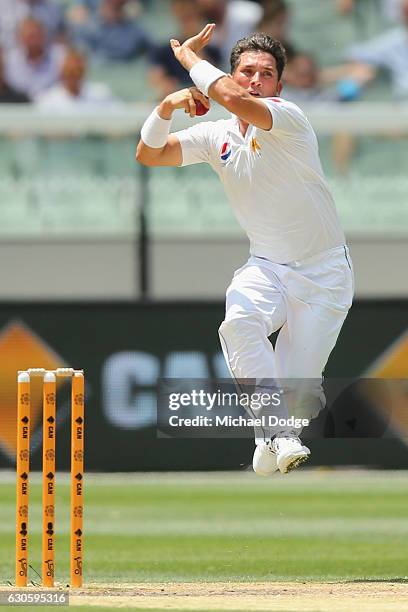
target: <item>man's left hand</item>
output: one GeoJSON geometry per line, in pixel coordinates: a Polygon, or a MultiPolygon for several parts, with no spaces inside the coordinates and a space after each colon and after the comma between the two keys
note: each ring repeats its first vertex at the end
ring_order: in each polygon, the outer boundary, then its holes
{"type": "Polygon", "coordinates": [[[216,24],[208,24],[196,35],[188,39],[182,44],[177,39],[171,39],[170,42],[171,47],[176,58],[185,69],[189,71],[195,63],[201,60],[198,54],[209,42],[216,24]]]}

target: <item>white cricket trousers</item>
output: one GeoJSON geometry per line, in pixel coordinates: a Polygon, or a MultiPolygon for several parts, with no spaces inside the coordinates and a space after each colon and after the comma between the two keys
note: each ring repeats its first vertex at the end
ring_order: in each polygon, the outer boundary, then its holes
{"type": "MultiPolygon", "coordinates": [[[[278,384],[295,379],[317,381],[313,394],[319,401],[303,411],[303,417],[314,418],[325,404],[321,386],[322,374],[352,302],[354,286],[353,270],[348,248],[342,245],[306,259],[285,264],[278,264],[252,255],[246,264],[236,271],[226,294],[226,310],[225,319],[219,329],[220,340],[225,359],[233,377],[239,383],[249,379],[254,382],[258,390],[271,388],[271,380],[278,384]],[[274,349],[268,337],[280,329],[274,349]]],[[[270,430],[254,429],[257,443],[270,438],[283,428],[278,426],[270,430]]],[[[282,405],[275,409],[275,415],[282,418],[293,414],[295,409],[282,405]]],[[[299,393],[295,400],[299,403],[299,393]]]]}

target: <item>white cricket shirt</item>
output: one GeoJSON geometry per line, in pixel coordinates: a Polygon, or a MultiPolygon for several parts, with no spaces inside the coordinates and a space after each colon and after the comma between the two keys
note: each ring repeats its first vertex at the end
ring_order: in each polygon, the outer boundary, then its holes
{"type": "Polygon", "coordinates": [[[249,125],[245,137],[240,134],[238,118],[233,115],[231,119],[199,123],[192,127],[175,133],[182,147],[183,166],[203,162],[209,163],[220,178],[238,221],[248,235],[251,254],[282,264],[303,259],[346,243],[331,194],[325,181],[319,157],[317,140],[314,132],[302,110],[293,103],[277,98],[264,98],[263,102],[269,107],[273,118],[273,128],[268,131],[249,125]]]}

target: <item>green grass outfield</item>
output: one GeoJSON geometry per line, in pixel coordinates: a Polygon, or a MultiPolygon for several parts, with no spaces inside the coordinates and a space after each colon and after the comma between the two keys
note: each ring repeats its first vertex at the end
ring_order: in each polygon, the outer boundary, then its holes
{"type": "MultiPolygon", "coordinates": [[[[108,583],[224,581],[246,582],[271,581],[404,580],[408,574],[408,495],[407,476],[404,472],[304,471],[262,480],[251,473],[87,475],[85,482],[85,581],[108,583]]],[[[14,473],[0,473],[0,584],[14,580],[15,498],[14,473]]],[[[57,580],[68,581],[69,521],[69,488],[66,474],[57,478],[56,557],[57,580]]],[[[30,563],[40,573],[40,480],[37,474],[32,477],[30,513],[30,563]]]]}

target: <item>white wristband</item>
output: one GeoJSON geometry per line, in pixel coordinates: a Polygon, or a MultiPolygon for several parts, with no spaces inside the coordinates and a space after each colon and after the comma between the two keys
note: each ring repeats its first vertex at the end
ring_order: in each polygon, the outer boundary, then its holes
{"type": "Polygon", "coordinates": [[[208,91],[211,85],[220,78],[226,76],[226,73],[217,68],[205,60],[202,60],[194,64],[189,73],[192,80],[201,92],[208,96],[208,91]]]}
{"type": "Polygon", "coordinates": [[[161,118],[158,114],[156,107],[143,124],[141,131],[141,139],[146,145],[152,148],[162,148],[167,144],[167,140],[170,130],[172,119],[168,120],[161,118]]]}

